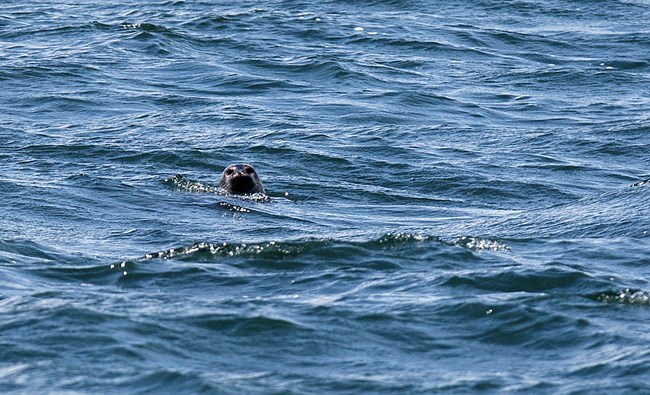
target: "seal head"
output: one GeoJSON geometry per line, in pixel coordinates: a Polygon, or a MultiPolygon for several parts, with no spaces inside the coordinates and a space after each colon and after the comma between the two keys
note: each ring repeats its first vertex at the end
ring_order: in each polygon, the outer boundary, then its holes
{"type": "Polygon", "coordinates": [[[248,164],[232,164],[224,169],[220,182],[220,186],[226,191],[231,194],[246,194],[265,193],[263,185],[257,173],[253,167],[248,164]]]}

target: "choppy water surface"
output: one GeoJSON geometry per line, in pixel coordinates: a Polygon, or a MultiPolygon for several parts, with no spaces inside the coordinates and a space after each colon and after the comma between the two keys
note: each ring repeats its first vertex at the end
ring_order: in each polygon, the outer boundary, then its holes
{"type": "Polygon", "coordinates": [[[650,319],[650,183],[650,115],[650,2],[636,1],[293,2],[121,1],[8,2],[0,15],[0,169],[0,391],[22,393],[422,393],[441,392],[644,393],[650,391],[650,319]],[[226,197],[218,189],[221,169],[234,162],[251,162],[262,176],[270,199],[226,197]]]}

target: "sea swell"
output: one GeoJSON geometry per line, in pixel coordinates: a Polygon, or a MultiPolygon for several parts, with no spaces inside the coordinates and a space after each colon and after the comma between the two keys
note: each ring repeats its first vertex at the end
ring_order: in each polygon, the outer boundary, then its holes
{"type": "Polygon", "coordinates": [[[280,1],[224,3],[157,0],[150,2],[5,3],[0,21],[0,130],[2,166],[0,228],[0,392],[35,393],[439,393],[514,392],[531,393],[647,393],[650,362],[647,331],[649,283],[648,149],[648,5],[642,1],[584,2],[401,2],[388,0],[306,3],[280,1]],[[230,196],[219,188],[220,175],[226,165],[245,162],[256,166],[269,196],[230,196]]]}

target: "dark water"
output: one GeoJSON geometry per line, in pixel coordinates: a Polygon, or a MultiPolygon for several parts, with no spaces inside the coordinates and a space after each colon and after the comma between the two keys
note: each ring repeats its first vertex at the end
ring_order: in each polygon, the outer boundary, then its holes
{"type": "Polygon", "coordinates": [[[75,1],[9,1],[0,11],[0,198],[0,391],[20,393],[475,393],[646,393],[650,391],[650,241],[650,184],[632,185],[650,177],[650,3],[643,1],[521,1],[403,2],[389,1],[341,2],[75,1]],[[221,169],[232,162],[251,162],[262,175],[271,201],[221,195],[217,189],[221,169]]]}

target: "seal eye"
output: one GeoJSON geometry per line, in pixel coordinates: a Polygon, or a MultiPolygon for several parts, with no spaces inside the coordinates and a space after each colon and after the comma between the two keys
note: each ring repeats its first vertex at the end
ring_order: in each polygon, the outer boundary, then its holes
{"type": "Polygon", "coordinates": [[[227,170],[226,168],[225,174],[228,175],[232,175],[234,171],[232,168],[228,168],[227,170]]]}
{"type": "Polygon", "coordinates": [[[252,167],[248,167],[247,165],[246,169],[245,169],[248,174],[252,174],[256,172],[255,171],[252,167]]]}

